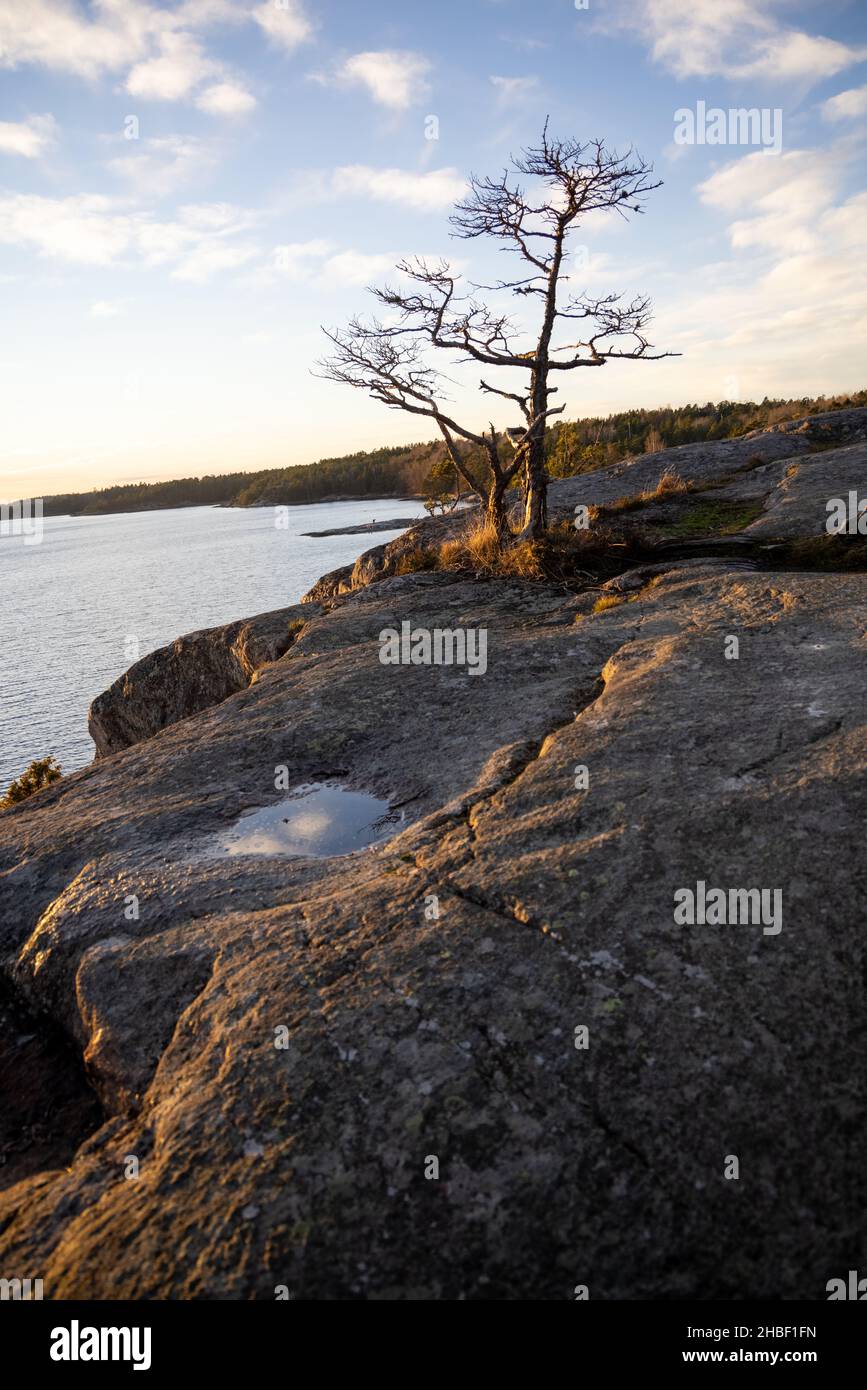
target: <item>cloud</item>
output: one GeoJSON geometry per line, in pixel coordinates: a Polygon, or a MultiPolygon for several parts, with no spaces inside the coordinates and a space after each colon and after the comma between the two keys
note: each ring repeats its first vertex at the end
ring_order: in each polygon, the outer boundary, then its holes
{"type": "Polygon", "coordinates": [[[420,174],[396,168],[378,169],[361,165],[351,165],[335,169],[331,182],[331,191],[337,196],[359,197],[399,204],[420,211],[431,211],[450,206],[464,193],[466,186],[464,178],[453,168],[443,168],[420,174]]]}
{"type": "Polygon", "coordinates": [[[174,13],[179,26],[194,29],[212,24],[226,24],[236,22],[245,22],[250,17],[244,4],[236,0],[182,0],[174,13]]]}
{"type": "Polygon", "coordinates": [[[128,143],[130,152],[107,161],[107,167],[111,173],[125,180],[139,197],[163,197],[177,188],[183,187],[214,165],[217,155],[215,146],[199,138],[190,136],[172,135],[128,143]]]}
{"type": "Polygon", "coordinates": [[[93,79],[104,71],[117,71],[134,62],[147,52],[150,38],[159,24],[155,11],[132,0],[126,5],[97,4],[98,19],[89,21],[72,0],[29,0],[25,6],[18,0],[0,0],[0,66],[11,67],[26,64],[35,64],[93,79]]]}
{"type": "Polygon", "coordinates": [[[256,107],[256,98],[237,82],[225,81],[208,87],[198,94],[194,104],[200,109],[210,114],[233,116],[247,114],[256,107]]]}
{"type": "Polygon", "coordinates": [[[218,71],[217,65],[206,57],[199,43],[185,33],[167,33],[161,37],[159,56],[133,66],[126,80],[126,89],[131,95],[154,100],[176,100],[186,97],[199,82],[218,71]]]}
{"type": "Polygon", "coordinates": [[[188,204],[181,207],[178,214],[181,221],[187,226],[208,231],[217,231],[221,232],[247,230],[258,221],[258,214],[239,208],[235,205],[225,202],[216,203],[188,204]]]}
{"type": "Polygon", "coordinates": [[[535,76],[506,77],[502,76],[490,76],[490,82],[495,86],[500,103],[507,106],[512,105],[524,100],[538,89],[539,81],[535,76]]]}
{"type": "Polygon", "coordinates": [[[53,199],[35,195],[17,194],[0,198],[0,242],[33,247],[42,255],[83,264],[104,265],[118,258],[130,244],[130,218],[113,212],[111,200],[100,195],[78,195],[64,199],[53,199]]]}
{"type": "Polygon", "coordinates": [[[249,282],[258,285],[272,285],[280,279],[316,286],[320,290],[325,291],[340,287],[366,286],[374,279],[394,273],[396,265],[403,257],[395,252],[371,253],[350,248],[339,250],[330,242],[321,239],[275,247],[269,264],[260,266],[247,277],[249,282]]]}
{"type": "Polygon", "coordinates": [[[273,42],[290,52],[304,42],[312,35],[313,28],[299,0],[282,0],[279,6],[272,0],[267,0],[252,12],[252,17],[273,42]]]}
{"type": "MultiPolygon", "coordinates": [[[[335,79],[339,84],[364,87],[375,102],[393,110],[404,110],[423,98],[430,88],[424,77],[432,65],[420,54],[408,51],[383,50],[362,52],[349,57],[338,70],[335,79]]],[[[316,80],[328,83],[329,79],[317,76],[316,80]]]]}
{"type": "Polygon", "coordinates": [[[823,118],[830,121],[836,121],[856,118],[867,112],[867,84],[858,88],[846,90],[827,100],[823,103],[821,109],[823,118]]]}
{"type": "Polygon", "coordinates": [[[867,368],[861,325],[867,312],[867,287],[861,270],[867,251],[867,191],[840,198],[853,150],[842,144],[825,151],[797,150],[771,160],[756,152],[734,161],[700,185],[701,200],[730,218],[726,229],[731,246],[730,258],[697,268],[678,298],[665,298],[655,326],[655,341],[688,350],[682,366],[691,382],[700,382],[703,392],[718,373],[718,396],[726,394],[725,375],[737,375],[740,392],[796,394],[859,382],[867,368]]]}
{"type": "Polygon", "coordinates": [[[734,68],[732,75],[740,79],[755,78],[775,81],[806,80],[812,83],[831,77],[867,56],[867,48],[853,48],[838,41],[799,32],[789,32],[776,35],[764,44],[758,46],[759,50],[753,59],[734,68]]]}
{"type": "Polygon", "coordinates": [[[189,205],[181,209],[174,219],[160,221],[147,212],[131,211],[124,202],[101,195],[82,194],[60,199],[27,194],[0,196],[0,243],[32,249],[41,257],[78,265],[107,266],[138,263],[150,267],[166,265],[174,277],[198,282],[219,271],[238,267],[259,254],[258,246],[240,239],[255,223],[256,215],[226,204],[189,205]]]}
{"type": "Polygon", "coordinates": [[[89,6],[78,0],[0,0],[0,68],[36,65],[92,80],[107,73],[122,73],[126,92],[145,100],[185,101],[208,79],[213,85],[198,95],[197,106],[216,115],[236,115],[252,109],[253,97],[204,46],[203,35],[211,25],[253,25],[288,52],[310,35],[313,29],[299,0],[267,0],[255,7],[251,0],[185,0],[172,8],[142,0],[93,0],[89,6]]]}
{"type": "Polygon", "coordinates": [[[295,280],[307,278],[311,272],[311,266],[320,261],[334,250],[333,244],[325,240],[318,239],[300,243],[290,243],[273,248],[273,269],[282,276],[295,280]]]}
{"type": "Polygon", "coordinates": [[[102,300],[94,303],[89,310],[89,316],[92,318],[103,319],[116,317],[121,311],[121,305],[119,301],[110,301],[102,300]]]}
{"type": "Polygon", "coordinates": [[[693,365],[737,372],[762,384],[762,389],[793,391],[835,377],[858,381],[867,367],[860,326],[867,311],[867,290],[860,272],[867,250],[867,195],[860,193],[817,218],[812,244],[798,248],[791,246],[765,264],[757,263],[753,254],[722,265],[703,267],[696,279],[705,289],[680,303],[669,304],[657,324],[657,341],[676,322],[678,336],[692,341],[689,352],[693,365]]]}
{"type": "Polygon", "coordinates": [[[22,123],[0,122],[0,153],[13,154],[32,159],[41,157],[54,144],[56,133],[56,122],[51,114],[30,116],[22,123]]]}
{"type": "Polygon", "coordinates": [[[761,247],[779,252],[793,252],[819,248],[822,234],[819,225],[821,214],[833,206],[851,152],[840,147],[821,151],[794,150],[769,160],[761,150],[727,164],[699,186],[699,194],[703,202],[728,214],[747,213],[729,224],[729,234],[733,247],[761,247]]]}
{"type": "Polygon", "coordinates": [[[652,58],[680,78],[720,74],[733,79],[753,78],[780,81],[797,79],[811,83],[827,78],[866,57],[867,50],[783,26],[771,11],[783,7],[791,0],[772,0],[760,6],[753,0],[646,0],[639,6],[632,0],[614,0],[608,13],[596,22],[601,29],[619,29],[635,32],[649,45],[652,58]]]}
{"type": "Polygon", "coordinates": [[[197,247],[182,259],[180,263],[171,273],[174,278],[199,283],[203,282],[219,271],[235,269],[245,264],[258,254],[258,248],[254,246],[227,246],[216,244],[204,244],[197,247]]]}
{"type": "Polygon", "coordinates": [[[386,274],[394,269],[395,258],[387,254],[371,254],[348,250],[334,255],[322,266],[322,279],[328,284],[346,286],[365,286],[374,278],[382,274],[386,274]]]}

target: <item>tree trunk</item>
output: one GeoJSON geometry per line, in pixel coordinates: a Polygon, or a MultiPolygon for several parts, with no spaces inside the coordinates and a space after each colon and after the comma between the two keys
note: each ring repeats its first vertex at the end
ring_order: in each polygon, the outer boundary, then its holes
{"type": "Polygon", "coordinates": [[[532,539],[538,538],[547,527],[547,479],[544,452],[544,438],[532,441],[528,452],[525,475],[524,500],[524,511],[522,537],[532,539]]]}
{"type": "Polygon", "coordinates": [[[505,503],[504,498],[505,488],[495,481],[491,484],[488,494],[486,508],[486,522],[495,532],[499,543],[502,543],[508,532],[505,503]]]}
{"type": "Polygon", "coordinates": [[[532,408],[536,423],[530,438],[524,473],[524,510],[522,538],[537,539],[547,527],[547,479],[545,453],[545,427],[544,414],[548,402],[546,366],[542,366],[534,374],[532,384],[532,408]]]}

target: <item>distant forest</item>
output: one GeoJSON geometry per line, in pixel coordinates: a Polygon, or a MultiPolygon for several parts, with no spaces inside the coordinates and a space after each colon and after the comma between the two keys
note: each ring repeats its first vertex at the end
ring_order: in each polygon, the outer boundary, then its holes
{"type": "Polygon", "coordinates": [[[734,438],[765,427],[824,411],[867,405],[867,389],[850,395],[782,400],[766,398],[760,402],[735,403],[729,401],[623,412],[606,417],[554,424],[548,432],[548,470],[551,476],[564,477],[588,471],[623,458],[691,443],[734,438]]]}
{"type": "MultiPolygon", "coordinates": [[[[90,515],[202,505],[293,505],[346,498],[387,497],[423,497],[433,506],[455,491],[454,473],[441,441],[379,448],[291,467],[108,487],[90,492],[55,495],[44,499],[44,515],[90,515]]],[[[606,417],[557,422],[547,432],[548,471],[552,477],[565,477],[595,469],[622,458],[687,443],[736,437],[758,428],[826,410],[867,405],[867,389],[853,395],[737,403],[723,402],[620,412],[606,417]]]]}

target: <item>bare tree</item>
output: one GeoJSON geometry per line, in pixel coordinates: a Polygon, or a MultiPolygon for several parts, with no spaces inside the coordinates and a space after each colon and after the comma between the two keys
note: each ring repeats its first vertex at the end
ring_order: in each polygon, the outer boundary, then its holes
{"type": "Polygon", "coordinates": [[[568,264],[570,236],[593,211],[641,212],[644,196],[661,185],[650,181],[652,168],[631,150],[620,156],[597,139],[586,143],[552,140],[545,125],[540,144],[511,159],[514,172],[533,181],[533,197],[505,170],[499,179],[471,177],[469,191],[451,216],[453,234],[462,239],[490,237],[523,262],[518,276],[488,285],[470,284],[471,294],[459,294],[458,280],[445,260],[433,265],[418,257],[398,264],[405,285],[371,289],[388,318],[353,319],[346,329],[326,333],[336,351],[320,365],[326,378],[358,387],[390,407],[429,417],[439,428],[456,471],[484,501],[489,519],[502,537],[507,528],[505,495],[512,480],[521,472],[524,497],[523,536],[537,537],[547,524],[545,453],[546,422],[566,407],[549,404],[558,389],[551,374],[604,365],[613,358],[654,360],[676,354],[653,353],[643,332],[650,320],[650,300],[611,293],[600,297],[585,291],[559,299],[568,264]],[[515,391],[480,380],[480,391],[511,401],[521,411],[522,428],[508,431],[509,444],[493,428],[480,432],[459,423],[446,409],[448,379],[431,365],[430,348],[452,353],[459,361],[520,370],[527,377],[515,391]],[[529,331],[478,295],[517,297],[537,305],[536,328],[529,331]],[[456,440],[482,447],[491,476],[485,481],[469,466],[456,440]],[[574,330],[579,325],[579,341],[558,341],[574,330]]]}

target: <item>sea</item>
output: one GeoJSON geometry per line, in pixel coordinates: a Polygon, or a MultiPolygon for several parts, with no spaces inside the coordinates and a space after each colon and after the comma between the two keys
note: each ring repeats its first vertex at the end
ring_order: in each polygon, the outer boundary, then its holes
{"type": "Polygon", "coordinates": [[[44,518],[40,543],[8,526],[0,537],[0,608],[5,658],[0,671],[0,795],[33,759],[53,755],[67,774],[91,762],[95,751],[86,728],[89,703],[137,660],[181,635],[294,604],[324,572],[352,562],[362,551],[398,536],[402,527],[373,533],[312,538],[301,533],[425,515],[421,502],[392,498],[339,501],[284,508],[195,507],[100,516],[44,518]]]}

